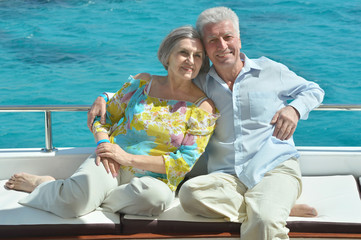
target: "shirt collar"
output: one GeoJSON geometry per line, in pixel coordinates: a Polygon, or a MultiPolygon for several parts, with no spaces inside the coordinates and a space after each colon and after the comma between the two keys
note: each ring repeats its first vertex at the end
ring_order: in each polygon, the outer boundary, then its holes
{"type": "Polygon", "coordinates": [[[256,62],[251,59],[248,58],[245,54],[241,52],[240,56],[242,60],[244,63],[244,65],[240,73],[256,72],[258,78],[259,72],[261,69],[261,68],[256,62]]]}

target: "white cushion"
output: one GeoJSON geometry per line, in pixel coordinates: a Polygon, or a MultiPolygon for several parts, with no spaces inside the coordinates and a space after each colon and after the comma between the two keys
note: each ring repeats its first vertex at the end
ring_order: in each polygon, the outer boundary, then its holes
{"type": "Polygon", "coordinates": [[[66,219],[61,218],[51,213],[33,208],[19,205],[17,201],[29,194],[28,193],[17,191],[12,190],[8,190],[3,187],[7,180],[0,180],[0,225],[27,225],[50,224],[85,224],[83,223],[92,224],[120,224],[120,219],[119,215],[114,213],[104,212],[97,210],[86,215],[78,218],[66,219]]]}
{"type": "Polygon", "coordinates": [[[316,208],[318,212],[318,216],[314,218],[289,217],[288,221],[309,221],[334,222],[361,223],[361,202],[356,179],[351,175],[342,175],[338,176],[329,176],[307,177],[303,177],[303,193],[297,201],[297,203],[305,203],[316,208]]]}
{"type": "MultiPolygon", "coordinates": [[[[297,201],[297,203],[306,203],[316,208],[319,214],[316,218],[311,218],[289,217],[287,221],[309,221],[324,222],[361,223],[361,202],[356,181],[351,174],[346,176],[332,176],[310,177],[303,177],[303,193],[297,201]]],[[[0,225],[14,225],[59,224],[72,224],[87,223],[91,224],[106,223],[111,223],[120,224],[119,215],[105,212],[97,210],[91,213],[81,217],[72,219],[64,219],[50,213],[32,208],[23,206],[16,202],[28,194],[27,193],[4,189],[6,188],[2,187],[0,189],[0,225]]],[[[207,222],[222,222],[222,219],[210,219],[192,215],[185,213],[179,203],[179,199],[177,197],[170,207],[158,217],[148,217],[132,215],[125,215],[125,219],[142,219],[149,220],[153,219],[160,220],[207,222]]],[[[3,186],[6,180],[1,180],[0,185],[3,186]]]]}
{"type": "MultiPolygon", "coordinates": [[[[303,192],[297,202],[298,203],[304,203],[314,207],[317,209],[319,215],[315,218],[293,217],[289,217],[287,221],[306,221],[329,222],[338,222],[361,223],[361,202],[355,178],[351,175],[344,176],[332,176],[310,177],[303,177],[303,192]]],[[[193,216],[184,212],[179,202],[179,199],[176,198],[172,205],[163,213],[157,217],[147,217],[132,215],[125,215],[124,218],[129,219],[140,219],[151,220],[151,219],[164,221],[166,220],[179,221],[214,222],[222,222],[225,220],[219,219],[210,219],[198,216],[193,216]]]]}

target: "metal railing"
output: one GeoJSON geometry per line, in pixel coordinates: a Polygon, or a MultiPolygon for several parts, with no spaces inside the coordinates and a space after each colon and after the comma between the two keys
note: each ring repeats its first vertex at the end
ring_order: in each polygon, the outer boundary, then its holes
{"type": "Polygon", "coordinates": [[[343,105],[339,104],[323,104],[313,110],[324,111],[361,111],[361,105],[357,104],[347,104],[343,105]]]}
{"type": "MultiPolygon", "coordinates": [[[[7,106],[0,106],[0,112],[44,112],[45,128],[45,148],[42,150],[45,152],[51,152],[55,150],[52,139],[52,125],[51,112],[63,112],[84,111],[88,111],[91,106],[89,105],[34,105],[30,106],[20,105],[9,105],[7,106]]],[[[319,111],[361,111],[361,104],[344,104],[346,105],[338,104],[323,104],[318,107],[319,108],[313,109],[319,111]]]]}
{"type": "Polygon", "coordinates": [[[0,106],[0,112],[44,112],[44,116],[45,136],[45,148],[41,149],[45,152],[51,152],[55,150],[52,139],[52,122],[51,113],[54,112],[64,112],[83,111],[87,111],[90,109],[90,105],[34,105],[30,106],[14,105],[13,106],[9,105],[10,106],[0,106]]]}

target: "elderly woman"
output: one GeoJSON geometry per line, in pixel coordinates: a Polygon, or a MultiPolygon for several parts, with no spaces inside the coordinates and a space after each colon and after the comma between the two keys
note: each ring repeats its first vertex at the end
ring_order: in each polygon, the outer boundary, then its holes
{"type": "Polygon", "coordinates": [[[191,27],[186,26],[175,29],[161,43],[158,53],[158,57],[167,71],[167,76],[153,76],[149,79],[137,80],[130,77],[128,82],[107,102],[107,115],[106,124],[95,121],[93,125],[93,131],[97,144],[96,153],[89,157],[70,178],[63,180],[56,180],[50,176],[39,176],[23,173],[13,175],[6,184],[6,188],[23,191],[30,192],[28,196],[20,200],[21,204],[51,212],[65,218],[81,216],[94,210],[99,206],[108,211],[144,215],[157,215],[164,211],[174,198],[174,193],[178,185],[192,168],[197,160],[204,151],[209,139],[213,132],[218,115],[215,110],[214,103],[191,81],[201,72],[207,72],[209,65],[199,34],[191,27]]]}

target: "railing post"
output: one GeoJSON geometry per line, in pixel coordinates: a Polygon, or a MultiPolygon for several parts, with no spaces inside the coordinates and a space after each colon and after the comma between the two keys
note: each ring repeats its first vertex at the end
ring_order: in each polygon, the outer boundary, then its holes
{"type": "Polygon", "coordinates": [[[52,139],[52,130],[51,115],[51,111],[45,111],[45,149],[42,149],[43,151],[48,152],[52,152],[54,149],[52,139]]]}

